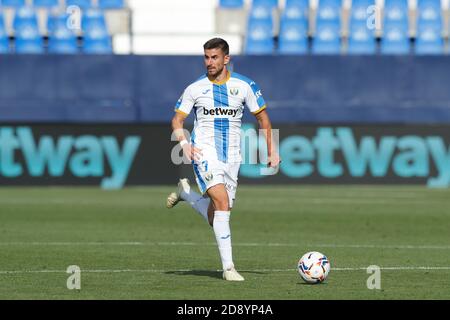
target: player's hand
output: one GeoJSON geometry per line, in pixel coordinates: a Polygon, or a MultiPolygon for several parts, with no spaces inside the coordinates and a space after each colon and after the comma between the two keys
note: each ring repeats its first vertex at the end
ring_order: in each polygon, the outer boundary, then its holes
{"type": "Polygon", "coordinates": [[[182,148],[183,149],[183,153],[190,161],[194,160],[198,161],[201,160],[202,154],[200,149],[194,146],[190,143],[186,143],[188,144],[184,144],[182,148]]]}
{"type": "Polygon", "coordinates": [[[272,155],[268,157],[268,162],[267,166],[273,168],[277,167],[281,162],[281,158],[278,153],[272,153],[272,155]]]}

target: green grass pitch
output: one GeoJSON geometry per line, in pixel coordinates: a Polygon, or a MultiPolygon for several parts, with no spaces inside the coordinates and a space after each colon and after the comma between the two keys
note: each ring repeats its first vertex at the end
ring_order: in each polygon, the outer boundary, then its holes
{"type": "Polygon", "coordinates": [[[179,203],[172,211],[165,208],[165,198],[174,187],[139,187],[113,191],[104,191],[94,188],[0,188],[0,299],[273,299],[450,299],[450,190],[403,186],[240,186],[231,219],[233,253],[236,267],[247,280],[241,283],[230,283],[221,279],[220,260],[212,229],[185,203],[179,203]],[[332,263],[329,278],[321,285],[305,285],[296,271],[297,260],[307,251],[319,251],[327,255],[332,263]],[[68,290],[66,270],[72,264],[81,268],[81,290],[68,290]],[[367,289],[367,279],[371,276],[366,269],[370,265],[381,266],[381,289],[367,289]]]}

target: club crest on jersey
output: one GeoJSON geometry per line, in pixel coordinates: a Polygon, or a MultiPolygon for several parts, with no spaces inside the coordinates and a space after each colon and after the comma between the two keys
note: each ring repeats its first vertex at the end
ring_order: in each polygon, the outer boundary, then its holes
{"type": "Polygon", "coordinates": [[[237,96],[239,93],[239,89],[234,87],[235,88],[230,88],[230,94],[234,96],[237,96]]]}
{"type": "Polygon", "coordinates": [[[205,175],[205,180],[207,181],[211,181],[213,178],[213,174],[211,173],[209,173],[205,175]]]}

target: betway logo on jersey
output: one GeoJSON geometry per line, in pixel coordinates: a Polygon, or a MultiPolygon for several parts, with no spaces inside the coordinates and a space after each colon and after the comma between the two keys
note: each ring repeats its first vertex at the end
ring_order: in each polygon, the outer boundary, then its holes
{"type": "Polygon", "coordinates": [[[239,110],[240,109],[225,108],[217,107],[213,109],[209,109],[203,108],[203,113],[204,115],[219,116],[229,116],[236,117],[237,113],[239,110]]]}

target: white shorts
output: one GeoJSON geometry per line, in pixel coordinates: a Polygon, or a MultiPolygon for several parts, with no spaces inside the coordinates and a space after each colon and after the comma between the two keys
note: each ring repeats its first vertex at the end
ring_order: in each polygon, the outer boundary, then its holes
{"type": "Polygon", "coordinates": [[[202,159],[204,160],[197,162],[196,160],[193,164],[194,174],[199,188],[202,194],[205,194],[208,189],[217,184],[224,184],[228,194],[230,209],[233,205],[235,198],[237,186],[238,174],[240,166],[240,162],[226,163],[215,159],[211,160],[202,159]]]}

